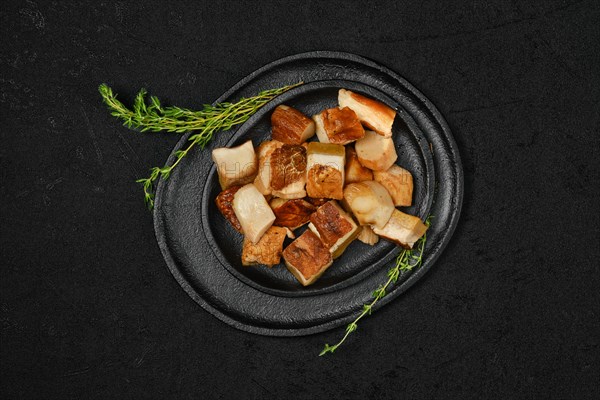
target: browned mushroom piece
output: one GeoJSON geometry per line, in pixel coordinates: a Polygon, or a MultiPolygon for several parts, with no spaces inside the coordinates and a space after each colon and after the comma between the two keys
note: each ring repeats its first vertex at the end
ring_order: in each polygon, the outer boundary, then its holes
{"type": "Polygon", "coordinates": [[[261,143],[258,148],[258,171],[254,183],[258,190],[265,196],[270,195],[272,191],[271,184],[271,155],[276,149],[281,147],[284,144],[278,141],[273,140],[271,141],[266,141],[261,143]]]}
{"type": "Polygon", "coordinates": [[[233,209],[233,201],[235,193],[243,186],[234,186],[230,188],[225,190],[224,190],[218,194],[215,200],[217,207],[221,213],[226,219],[238,232],[243,233],[241,225],[233,209]]]}
{"type": "Polygon", "coordinates": [[[306,172],[307,160],[305,147],[298,145],[284,145],[274,150],[270,157],[271,169],[271,176],[270,185],[272,189],[272,194],[277,197],[288,199],[302,198],[306,196],[305,186],[306,182],[306,172]]]}
{"type": "Polygon", "coordinates": [[[299,111],[291,107],[284,105],[278,105],[271,116],[272,130],[272,138],[283,143],[293,145],[300,145],[315,134],[315,125],[313,121],[299,111]]]}
{"type": "Polygon", "coordinates": [[[315,121],[316,133],[321,143],[329,143],[345,145],[363,137],[365,132],[355,112],[348,107],[340,108],[335,107],[323,111],[312,118],[315,121]]]}
{"type": "Polygon", "coordinates": [[[348,107],[354,111],[362,123],[362,124],[376,132],[380,135],[389,138],[392,136],[392,127],[396,114],[395,110],[380,102],[358,94],[348,90],[340,89],[338,93],[338,102],[340,107],[348,107]]]}
{"type": "Polygon", "coordinates": [[[310,217],[309,229],[319,237],[323,243],[330,251],[334,259],[340,257],[347,247],[357,236],[359,232],[359,228],[351,217],[338,205],[336,201],[332,200],[319,207],[310,217]]]}
{"type": "Polygon", "coordinates": [[[333,144],[327,144],[315,142],[308,143],[307,158],[307,176],[306,180],[307,192],[310,197],[316,198],[343,199],[345,152],[344,146],[333,144]]]}
{"type": "Polygon", "coordinates": [[[306,230],[303,234],[293,241],[283,252],[283,258],[288,269],[303,286],[307,286],[315,282],[327,269],[334,262],[330,252],[316,235],[310,230],[306,230]]]}
{"type": "Polygon", "coordinates": [[[310,215],[316,211],[317,207],[304,199],[287,199],[275,198],[271,200],[270,205],[276,217],[274,224],[276,226],[286,227],[293,230],[309,222],[310,215]]]}
{"type": "Polygon", "coordinates": [[[259,241],[255,244],[248,237],[244,238],[242,253],[242,263],[244,266],[259,265],[265,265],[269,267],[280,263],[283,249],[283,243],[287,233],[286,228],[271,226],[262,236],[259,241]]]}

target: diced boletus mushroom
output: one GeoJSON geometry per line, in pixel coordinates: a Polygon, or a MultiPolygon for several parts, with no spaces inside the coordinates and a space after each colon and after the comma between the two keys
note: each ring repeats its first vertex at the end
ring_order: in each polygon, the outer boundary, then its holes
{"type": "Polygon", "coordinates": [[[339,257],[351,242],[355,239],[359,232],[359,228],[350,216],[333,200],[331,200],[318,208],[310,217],[309,229],[319,237],[323,243],[330,251],[334,259],[339,257]]]}
{"type": "Polygon", "coordinates": [[[333,261],[332,255],[321,241],[311,230],[307,229],[304,233],[292,242],[283,252],[283,258],[288,269],[303,286],[307,286],[315,282],[326,270],[331,265],[333,261]]]}
{"type": "Polygon", "coordinates": [[[278,141],[273,140],[271,141],[266,141],[261,143],[258,148],[258,172],[256,177],[254,183],[258,190],[264,195],[268,195],[272,193],[271,182],[271,163],[270,159],[271,155],[276,149],[281,147],[284,144],[278,141]]]}
{"type": "Polygon", "coordinates": [[[329,143],[345,145],[363,137],[364,135],[364,129],[354,111],[347,107],[341,108],[336,108],[325,109],[324,111],[312,117],[315,122],[316,132],[320,142],[325,143],[329,143]]]}
{"type": "Polygon", "coordinates": [[[244,234],[252,243],[256,244],[260,239],[266,230],[272,225],[275,220],[275,215],[263,195],[258,190],[254,184],[247,184],[241,188],[235,193],[233,201],[233,208],[236,216],[241,224],[244,234]]]}
{"type": "Polygon", "coordinates": [[[389,138],[392,136],[392,126],[396,115],[396,111],[384,104],[380,102],[358,94],[345,89],[340,89],[338,93],[338,102],[340,107],[348,107],[356,113],[362,124],[378,133],[380,135],[389,138]]]}
{"type": "Polygon", "coordinates": [[[370,226],[366,225],[365,226],[361,226],[361,230],[358,236],[357,237],[358,240],[364,243],[372,246],[379,242],[379,236],[373,232],[373,230],[370,226]]]}
{"type": "Polygon", "coordinates": [[[388,221],[392,213],[395,208],[391,197],[386,189],[380,183],[373,181],[365,181],[349,184],[344,190],[344,198],[346,203],[351,210],[353,214],[361,225],[374,225],[382,229],[388,221]]]}
{"type": "Polygon", "coordinates": [[[276,217],[274,224],[276,226],[286,227],[293,230],[309,222],[310,216],[318,208],[304,199],[288,199],[275,198],[271,200],[270,205],[276,217]]]}
{"type": "Polygon", "coordinates": [[[392,139],[381,136],[372,131],[365,131],[365,137],[356,141],[355,148],[359,161],[364,166],[375,171],[384,171],[388,169],[394,164],[397,159],[397,155],[394,143],[392,139]]]}
{"type": "Polygon", "coordinates": [[[343,195],[344,178],[345,150],[344,146],[333,144],[327,144],[315,142],[308,143],[307,158],[307,166],[306,189],[309,196],[315,198],[342,199],[343,195]]]}
{"type": "Polygon", "coordinates": [[[306,196],[305,186],[306,184],[306,170],[307,160],[305,147],[300,145],[282,145],[281,147],[274,150],[270,157],[271,173],[271,179],[270,183],[272,190],[272,194],[277,197],[288,199],[302,198],[306,196]]]}
{"type": "Polygon", "coordinates": [[[374,171],[374,180],[381,183],[388,191],[391,196],[395,206],[409,206],[412,204],[413,184],[413,178],[411,173],[405,169],[402,168],[397,165],[394,165],[386,171],[374,171]]]}
{"type": "Polygon", "coordinates": [[[346,185],[351,183],[365,181],[369,180],[373,180],[373,172],[369,169],[363,166],[360,162],[357,155],[356,150],[352,147],[348,146],[346,149],[345,178],[345,183],[346,185]]]}
{"type": "Polygon", "coordinates": [[[283,247],[283,243],[287,233],[286,228],[271,226],[264,234],[256,244],[251,241],[248,237],[244,238],[242,253],[242,264],[245,266],[257,265],[258,264],[270,267],[280,263],[283,247]]]}
{"type": "Polygon", "coordinates": [[[212,151],[212,158],[216,165],[219,178],[219,182],[223,190],[235,185],[244,185],[253,182],[257,174],[258,167],[257,158],[251,141],[250,140],[239,146],[230,148],[217,148],[212,151]]]}
{"type": "Polygon", "coordinates": [[[241,225],[233,209],[233,201],[235,193],[242,187],[240,186],[234,186],[230,188],[223,191],[217,195],[215,200],[217,207],[221,213],[230,223],[238,232],[243,233],[241,225]]]}
{"type": "Polygon", "coordinates": [[[278,105],[271,116],[272,130],[272,138],[283,143],[293,145],[300,145],[315,134],[315,125],[313,121],[299,111],[291,107],[284,105],[278,105]]]}
{"type": "Polygon", "coordinates": [[[382,228],[373,227],[373,231],[380,236],[397,244],[406,249],[412,249],[412,248],[417,240],[422,237],[428,228],[418,217],[412,216],[395,209],[387,224],[382,228]]]}

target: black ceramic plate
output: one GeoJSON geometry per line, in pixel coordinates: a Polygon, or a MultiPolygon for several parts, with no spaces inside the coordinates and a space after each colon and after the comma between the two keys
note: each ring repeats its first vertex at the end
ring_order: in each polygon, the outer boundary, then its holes
{"type": "MultiPolygon", "coordinates": [[[[171,273],[187,293],[202,307],[220,319],[237,328],[259,334],[283,336],[297,336],[323,331],[347,323],[362,310],[362,305],[370,300],[372,292],[387,279],[386,274],[399,250],[393,245],[383,240],[373,247],[355,241],[315,284],[306,288],[301,286],[283,265],[272,267],[243,267],[240,262],[242,238],[218,212],[214,200],[220,189],[209,150],[195,151],[185,157],[167,181],[160,181],[157,189],[154,217],[157,240],[171,273]]],[[[408,82],[390,70],[374,62],[352,54],[335,52],[312,52],[284,58],[269,64],[246,77],[219,98],[216,102],[232,101],[253,95],[264,89],[277,87],[302,81],[306,83],[287,92],[268,104],[237,129],[215,135],[211,148],[238,145],[249,139],[256,145],[270,137],[270,114],[277,105],[284,103],[297,108],[309,116],[336,105],[338,88],[346,88],[379,100],[398,110],[393,128],[398,157],[398,164],[412,172],[414,179],[414,206],[406,208],[406,212],[424,218],[430,214],[436,216],[429,231],[423,265],[417,270],[402,276],[399,282],[375,308],[385,305],[405,291],[429,270],[450,239],[459,217],[463,191],[463,177],[459,154],[447,124],[434,106],[408,82]]],[[[183,147],[189,135],[179,141],[173,152],[183,147]]]]}

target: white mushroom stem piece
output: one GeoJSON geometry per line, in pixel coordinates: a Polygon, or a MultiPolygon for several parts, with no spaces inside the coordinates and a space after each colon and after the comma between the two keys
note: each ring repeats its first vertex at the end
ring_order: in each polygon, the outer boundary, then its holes
{"type": "Polygon", "coordinates": [[[217,148],[212,151],[212,158],[216,166],[219,178],[219,182],[223,190],[233,186],[246,184],[254,181],[257,174],[258,167],[257,158],[251,141],[250,140],[239,146],[230,148],[217,148]]]}
{"type": "Polygon", "coordinates": [[[365,131],[365,135],[363,138],[356,141],[355,148],[360,163],[364,166],[375,171],[384,171],[388,169],[394,164],[398,157],[396,151],[394,143],[392,139],[381,136],[372,131],[365,131]]]}
{"type": "Polygon", "coordinates": [[[344,191],[344,200],[358,221],[362,225],[374,225],[381,228],[387,223],[395,208],[391,197],[386,189],[380,183],[373,181],[364,181],[347,185],[344,191]]]}
{"type": "Polygon", "coordinates": [[[233,201],[233,209],[242,227],[244,234],[252,243],[256,244],[267,230],[272,225],[275,220],[275,215],[263,195],[258,190],[254,184],[247,184],[241,188],[235,193],[233,201]]]}

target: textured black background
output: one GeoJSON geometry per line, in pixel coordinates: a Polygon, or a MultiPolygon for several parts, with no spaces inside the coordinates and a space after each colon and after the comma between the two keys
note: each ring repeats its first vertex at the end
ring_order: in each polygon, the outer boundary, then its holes
{"type": "Polygon", "coordinates": [[[255,3],[228,2],[148,3],[69,3],[36,1],[3,1],[0,20],[1,210],[1,367],[0,398],[340,398],[592,398],[599,395],[599,194],[600,8],[597,1],[553,0],[530,5],[521,1],[457,2],[392,1],[355,8],[347,2],[255,3]],[[437,105],[450,124],[464,159],[466,189],[462,218],[451,243],[430,273],[406,294],[365,321],[338,354],[324,358],[315,357],[324,343],[338,340],[344,329],[302,338],[270,338],[237,331],[208,314],[187,297],[168,272],[155,241],[151,217],[142,204],[141,190],[133,181],[164,161],[177,139],[176,135],[138,134],[121,127],[100,103],[96,85],[107,81],[127,101],[143,86],[167,102],[193,108],[211,101],[252,70],[283,56],[311,50],[339,50],[357,53],[385,64],[413,83],[437,105]]]}

